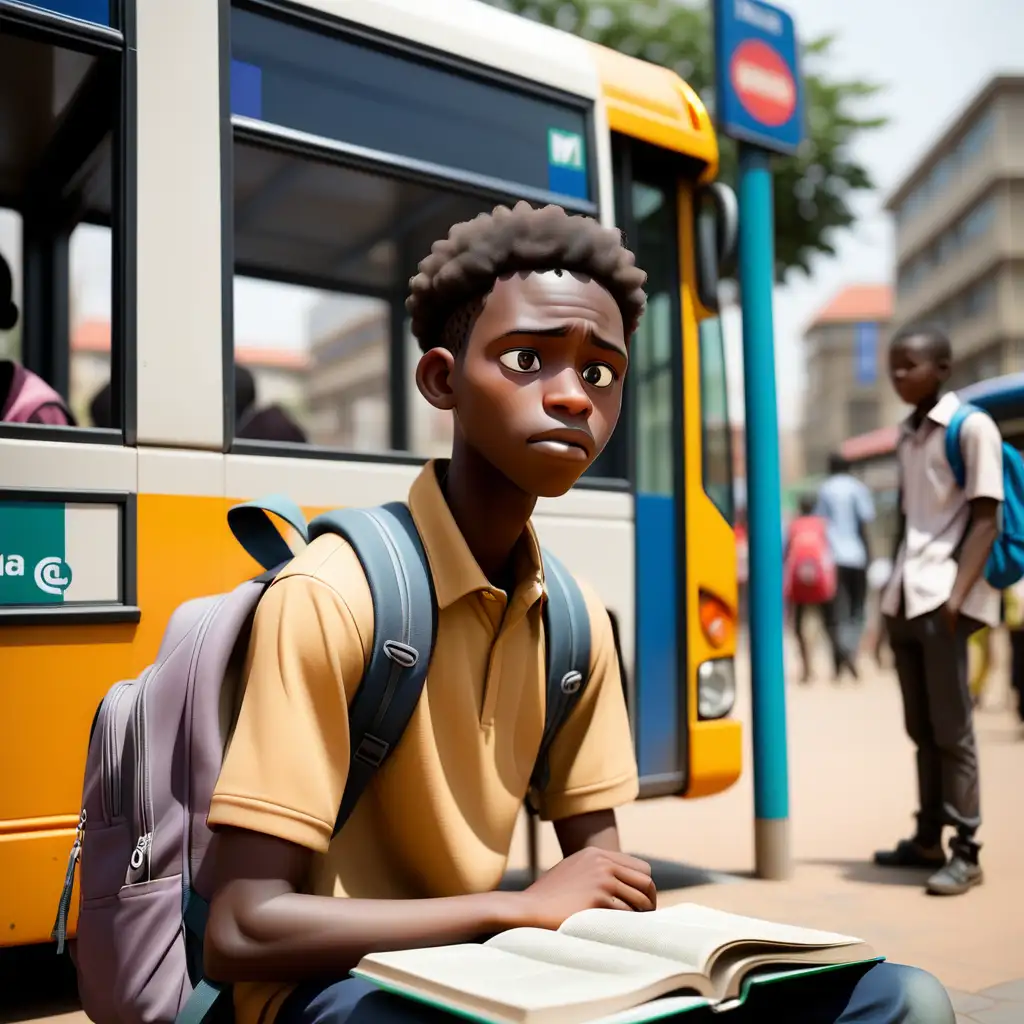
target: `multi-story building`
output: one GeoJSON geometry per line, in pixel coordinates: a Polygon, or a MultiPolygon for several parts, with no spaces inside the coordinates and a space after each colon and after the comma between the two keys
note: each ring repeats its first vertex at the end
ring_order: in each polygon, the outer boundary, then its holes
{"type": "MultiPolygon", "coordinates": [[[[951,384],[956,387],[999,374],[1024,369],[1024,76],[997,76],[981,90],[920,159],[886,203],[896,223],[896,285],[895,324],[925,321],[943,326],[953,341],[955,358],[951,384]]],[[[886,420],[895,420],[901,414],[895,397],[888,399],[886,420]]]]}
{"type": "Polygon", "coordinates": [[[881,358],[892,314],[892,292],[888,285],[855,285],[843,289],[820,311],[804,333],[804,356],[807,375],[802,428],[805,470],[813,475],[826,471],[829,454],[838,450],[847,438],[875,429],[882,423],[882,394],[886,385],[881,358]]]}

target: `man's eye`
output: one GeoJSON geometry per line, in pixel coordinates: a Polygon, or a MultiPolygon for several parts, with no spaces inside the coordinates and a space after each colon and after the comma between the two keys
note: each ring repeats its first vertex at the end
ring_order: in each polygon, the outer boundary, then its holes
{"type": "Polygon", "coordinates": [[[516,372],[523,373],[534,373],[540,370],[541,366],[539,356],[534,350],[526,349],[514,349],[504,353],[499,357],[502,365],[516,372]]]}
{"type": "Polygon", "coordinates": [[[602,388],[608,387],[616,378],[616,374],[612,368],[606,364],[602,363],[592,363],[585,367],[581,375],[584,381],[590,385],[595,387],[602,388]]]}

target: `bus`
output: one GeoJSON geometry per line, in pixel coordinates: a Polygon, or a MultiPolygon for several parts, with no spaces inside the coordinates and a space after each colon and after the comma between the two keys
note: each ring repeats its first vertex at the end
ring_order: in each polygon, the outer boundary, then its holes
{"type": "Polygon", "coordinates": [[[719,154],[711,118],[696,93],[675,74],[473,0],[32,0],[0,0],[0,243],[19,323],[0,336],[7,375],[21,366],[50,384],[69,405],[68,425],[7,422],[0,432],[0,947],[48,941],[78,818],[89,725],[105,690],[151,663],[172,610],[188,598],[225,591],[257,570],[226,529],[231,505],[270,492],[287,493],[311,516],[327,508],[401,500],[424,459],[446,453],[452,423],[428,408],[414,389],[416,356],[403,308],[407,285],[417,263],[452,225],[504,202],[554,203],[621,228],[648,276],[649,309],[634,340],[622,425],[592,470],[567,496],[538,503],[535,522],[542,541],[601,593],[615,625],[644,796],[705,797],[730,787],[741,773],[741,726],[734,716],[737,589],[726,373],[715,295],[735,238],[735,196],[715,181],[719,154]]]}

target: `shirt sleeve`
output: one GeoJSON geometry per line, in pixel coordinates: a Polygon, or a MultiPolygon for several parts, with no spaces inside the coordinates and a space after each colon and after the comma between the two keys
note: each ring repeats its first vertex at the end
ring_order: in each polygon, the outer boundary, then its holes
{"type": "Polygon", "coordinates": [[[865,484],[861,484],[857,487],[855,499],[857,515],[860,522],[865,523],[870,523],[874,521],[875,517],[875,511],[873,499],[869,489],[865,484]]]}
{"type": "Polygon", "coordinates": [[[1002,440],[998,427],[988,415],[975,413],[964,420],[961,432],[961,444],[966,470],[964,493],[968,501],[980,498],[989,498],[1000,502],[1004,501],[1002,440]]]}
{"type": "Polygon", "coordinates": [[[553,742],[549,758],[550,775],[548,785],[538,797],[538,812],[543,820],[557,820],[595,811],[609,809],[632,802],[638,796],[638,774],[622,682],[610,619],[602,602],[589,588],[581,584],[589,613],[591,634],[591,667],[589,679],[580,699],[553,742]]]}
{"type": "Polygon", "coordinates": [[[346,686],[353,694],[363,673],[364,654],[356,624],[345,600],[328,585],[308,575],[286,576],[271,586],[259,604],[252,629],[244,673],[245,690],[238,719],[211,802],[209,826],[232,826],[278,837],[320,853],[327,851],[347,778],[349,759],[348,701],[346,686]]]}

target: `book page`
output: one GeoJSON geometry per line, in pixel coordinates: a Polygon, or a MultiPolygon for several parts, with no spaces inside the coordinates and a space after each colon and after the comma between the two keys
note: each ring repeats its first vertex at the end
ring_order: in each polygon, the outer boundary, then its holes
{"type": "Polygon", "coordinates": [[[676,961],[632,949],[618,947],[549,930],[533,928],[518,928],[497,934],[483,945],[549,964],[605,974],[633,975],[639,978],[655,978],[682,977],[687,973],[700,974],[696,967],[687,968],[676,961]]]}
{"type": "Polygon", "coordinates": [[[536,958],[541,951],[537,937],[523,940],[532,952],[526,956],[487,944],[472,944],[369,954],[352,973],[396,990],[404,989],[437,1005],[464,1010],[472,1007],[484,1019],[496,1021],[543,1021],[556,1011],[559,1022],[588,1021],[629,1007],[674,990],[679,966],[635,953],[628,969],[612,969],[617,956],[597,957],[591,948],[597,944],[568,939],[551,932],[541,932],[560,947],[556,955],[573,967],[536,958]]]}
{"type": "Polygon", "coordinates": [[[717,952],[737,943],[753,946],[780,946],[792,948],[827,948],[858,944],[860,940],[852,937],[735,915],[693,904],[680,904],[669,908],[643,913],[597,909],[584,911],[570,917],[559,929],[560,933],[675,960],[684,965],[694,965],[706,974],[717,952]]]}

